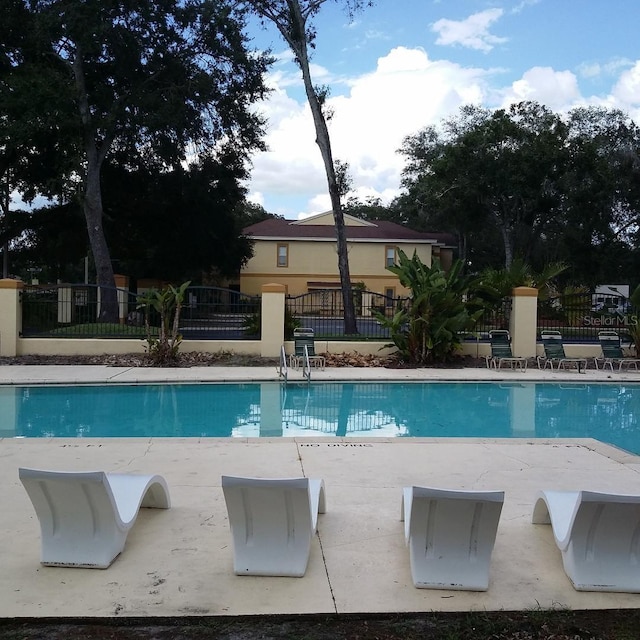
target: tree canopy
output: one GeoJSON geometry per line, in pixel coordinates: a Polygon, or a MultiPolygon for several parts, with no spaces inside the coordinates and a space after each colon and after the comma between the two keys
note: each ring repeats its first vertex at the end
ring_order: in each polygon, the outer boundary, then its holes
{"type": "MultiPolygon", "coordinates": [[[[252,150],[260,148],[263,122],[251,106],[266,93],[262,78],[270,59],[251,51],[243,31],[246,13],[233,0],[199,0],[177,3],[167,0],[90,0],[82,3],[74,0],[9,0],[0,6],[0,59],[0,156],[17,186],[28,183],[63,202],[80,197],[100,287],[113,284],[113,270],[104,228],[102,169],[106,160],[129,169],[152,168],[159,172],[178,170],[188,158],[224,157],[242,165],[252,150]],[[35,181],[36,168],[44,163],[46,152],[56,156],[55,170],[35,181]]],[[[114,312],[113,301],[104,299],[105,314],[114,312]]]]}
{"type": "Polygon", "coordinates": [[[454,231],[460,239],[461,255],[476,271],[485,267],[509,266],[517,257],[540,270],[549,262],[563,262],[569,265],[566,276],[590,284],[606,281],[622,268],[624,261],[637,246],[640,209],[639,189],[640,137],[638,128],[629,117],[618,111],[595,107],[575,108],[566,116],[561,116],[534,102],[522,102],[507,109],[489,110],[473,106],[464,106],[457,115],[406,138],[400,151],[408,159],[403,175],[404,193],[392,207],[413,229],[454,231]]]}

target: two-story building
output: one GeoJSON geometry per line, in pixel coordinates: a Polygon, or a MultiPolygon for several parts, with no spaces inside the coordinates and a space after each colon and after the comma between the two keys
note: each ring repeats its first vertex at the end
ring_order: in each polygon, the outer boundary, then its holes
{"type": "MultiPolygon", "coordinates": [[[[240,273],[240,290],[247,294],[258,294],[263,284],[276,282],[285,285],[289,295],[298,295],[315,291],[340,288],[335,228],[332,212],[326,212],[303,220],[269,219],[244,228],[244,233],[254,240],[254,254],[240,273]]],[[[398,249],[411,256],[416,252],[423,264],[431,265],[433,257],[438,257],[443,267],[448,268],[452,263],[455,239],[451,234],[418,232],[389,221],[368,221],[345,214],[345,224],[351,280],[353,284],[361,284],[367,290],[393,298],[408,293],[400,284],[398,278],[386,268],[395,263],[398,249]]]]}

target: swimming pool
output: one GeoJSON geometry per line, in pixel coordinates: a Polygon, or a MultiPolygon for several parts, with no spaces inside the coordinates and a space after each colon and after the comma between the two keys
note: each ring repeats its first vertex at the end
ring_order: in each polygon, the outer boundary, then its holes
{"type": "Polygon", "coordinates": [[[65,437],[69,438],[154,437],[257,437],[330,436],[361,437],[594,438],[640,454],[640,385],[592,384],[453,382],[381,382],[290,384],[261,383],[41,386],[20,386],[0,387],[0,437],[65,437]]]}

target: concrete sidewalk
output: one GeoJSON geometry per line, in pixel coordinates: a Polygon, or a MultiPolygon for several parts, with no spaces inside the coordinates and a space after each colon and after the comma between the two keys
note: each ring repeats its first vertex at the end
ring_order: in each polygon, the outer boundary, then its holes
{"type": "MultiPolygon", "coordinates": [[[[0,478],[3,488],[0,498],[0,617],[161,616],[517,610],[553,607],[580,609],[635,608],[640,604],[640,595],[576,592],[563,571],[561,559],[549,526],[529,524],[536,491],[543,488],[596,490],[640,494],[640,458],[592,440],[367,439],[311,438],[247,439],[0,439],[0,478]],[[19,466],[49,469],[160,473],[168,480],[173,504],[169,511],[142,510],[121,557],[107,570],[49,568],[39,565],[40,532],[36,516],[16,473],[19,466]],[[401,487],[412,484],[457,489],[503,489],[506,495],[492,562],[490,587],[486,593],[414,589],[400,515],[401,487]],[[236,577],[232,571],[231,539],[220,482],[222,474],[276,477],[303,476],[324,478],[327,492],[327,512],[321,516],[305,578],[236,577]]],[[[104,367],[10,367],[0,367],[0,383],[136,381],[225,379],[270,379],[276,372],[238,368],[206,368],[178,370],[123,369],[104,367]]],[[[483,370],[335,370],[317,373],[316,378],[334,379],[396,379],[411,374],[413,379],[489,379],[495,375],[510,379],[545,373],[492,372],[483,370]]],[[[542,379],[576,379],[577,374],[547,372],[542,379]]],[[[591,370],[577,380],[597,379],[591,370]]],[[[630,372],[624,378],[640,380],[630,372]]]]}

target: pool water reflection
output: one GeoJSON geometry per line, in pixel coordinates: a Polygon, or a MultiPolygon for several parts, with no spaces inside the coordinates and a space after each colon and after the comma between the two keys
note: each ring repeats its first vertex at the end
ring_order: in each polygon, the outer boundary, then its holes
{"type": "Polygon", "coordinates": [[[445,382],[415,383],[327,383],[282,385],[271,382],[236,384],[181,384],[74,386],[0,386],[0,437],[229,437],[332,436],[525,438],[594,438],[640,454],[640,385],[596,384],[445,382]]]}

